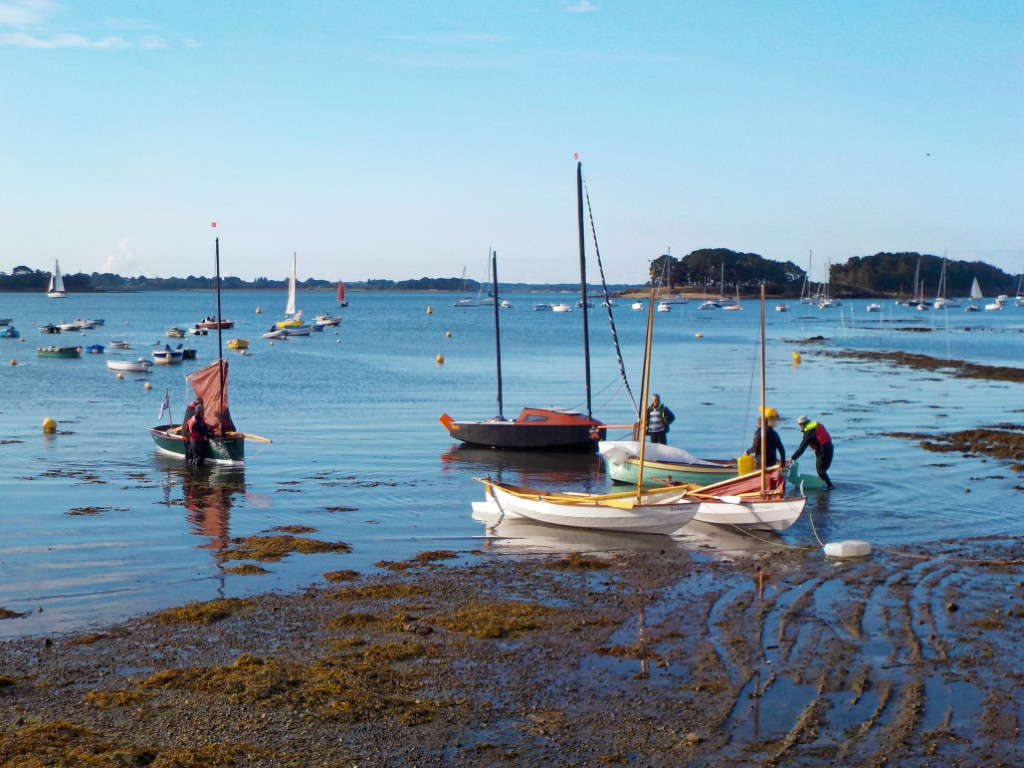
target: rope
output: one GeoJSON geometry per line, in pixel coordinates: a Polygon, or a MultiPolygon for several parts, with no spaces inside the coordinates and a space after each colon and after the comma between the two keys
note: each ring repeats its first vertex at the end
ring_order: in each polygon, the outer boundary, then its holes
{"type": "Polygon", "coordinates": [[[616,326],[614,322],[610,296],[603,268],[589,196],[589,192],[584,178],[583,183],[588,215],[594,244],[595,253],[601,279],[614,347],[620,373],[624,384],[638,418],[640,411],[629,385],[617,336],[616,326]]]}

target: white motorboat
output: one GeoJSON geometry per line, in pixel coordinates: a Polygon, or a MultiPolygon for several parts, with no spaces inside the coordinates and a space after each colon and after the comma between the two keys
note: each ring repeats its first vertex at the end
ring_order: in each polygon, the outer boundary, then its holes
{"type": "Polygon", "coordinates": [[[564,303],[558,303],[551,307],[552,311],[557,312],[571,312],[572,308],[570,304],[564,303]]]}
{"type": "Polygon", "coordinates": [[[147,373],[151,368],[153,363],[141,357],[136,360],[107,360],[106,364],[109,370],[117,372],[134,372],[147,373]]]}
{"type": "Polygon", "coordinates": [[[164,349],[160,350],[154,350],[152,353],[153,363],[163,365],[181,363],[184,357],[184,351],[181,344],[175,349],[171,349],[170,346],[165,344],[164,349]]]}

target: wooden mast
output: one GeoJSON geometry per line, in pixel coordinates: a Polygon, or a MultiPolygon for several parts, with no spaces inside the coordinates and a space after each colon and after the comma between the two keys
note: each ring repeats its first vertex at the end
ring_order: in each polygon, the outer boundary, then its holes
{"type": "Polygon", "coordinates": [[[579,249],[581,294],[583,321],[582,320],[585,373],[585,381],[587,412],[588,419],[592,419],[591,386],[591,378],[587,300],[586,266],[585,261],[585,240],[582,171],[581,161],[577,161],[577,182],[579,249]]]}
{"type": "Polygon", "coordinates": [[[636,504],[640,504],[642,500],[643,486],[643,477],[646,437],[648,407],[647,407],[650,385],[649,381],[650,377],[655,291],[655,278],[653,266],[650,273],[651,283],[651,290],[648,311],[648,318],[645,347],[642,392],[639,434],[640,450],[639,448],[636,504]]]}
{"type": "Polygon", "coordinates": [[[762,282],[760,300],[760,345],[761,349],[760,374],[760,386],[761,396],[760,401],[761,423],[760,428],[761,444],[760,449],[761,457],[760,486],[761,498],[764,499],[766,494],[766,456],[768,419],[765,404],[765,288],[762,282]]]}
{"type": "Polygon", "coordinates": [[[497,270],[496,253],[492,249],[491,254],[491,261],[493,293],[493,302],[495,337],[496,362],[497,370],[497,391],[498,419],[504,420],[503,411],[502,382],[500,340],[498,283],[497,270]]]}

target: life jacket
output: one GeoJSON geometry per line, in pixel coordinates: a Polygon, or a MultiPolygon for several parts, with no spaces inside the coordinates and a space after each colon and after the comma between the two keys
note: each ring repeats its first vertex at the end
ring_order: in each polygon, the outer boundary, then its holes
{"type": "Polygon", "coordinates": [[[208,426],[206,429],[198,428],[198,425],[201,421],[198,414],[193,414],[186,423],[187,433],[190,439],[196,439],[206,437],[208,434],[208,426]]]}
{"type": "Polygon", "coordinates": [[[828,432],[822,424],[812,421],[806,424],[804,428],[804,432],[814,429],[814,436],[813,441],[817,442],[818,446],[819,447],[830,442],[831,438],[828,432]]]}

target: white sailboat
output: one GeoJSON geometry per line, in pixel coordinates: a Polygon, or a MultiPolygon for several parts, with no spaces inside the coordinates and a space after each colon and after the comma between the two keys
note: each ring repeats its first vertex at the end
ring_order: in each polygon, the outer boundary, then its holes
{"type": "Polygon", "coordinates": [[[962,300],[955,298],[948,298],[946,295],[947,290],[946,273],[946,259],[944,255],[936,298],[933,304],[933,309],[956,308],[962,306],[962,300]]]}
{"type": "Polygon", "coordinates": [[[55,270],[51,277],[47,294],[48,298],[67,298],[67,292],[65,288],[61,271],[58,263],[55,259],[55,270]]]}
{"type": "Polygon", "coordinates": [[[976,312],[979,308],[974,302],[983,298],[983,295],[976,277],[973,280],[970,292],[970,301],[964,308],[965,311],[972,312],[976,312]]]}
{"type": "Polygon", "coordinates": [[[1018,288],[1014,303],[1016,307],[1024,307],[1024,294],[1022,294],[1022,287],[1024,287],[1024,274],[1022,274],[1018,284],[1018,288]]]}
{"type": "Polygon", "coordinates": [[[288,287],[288,297],[285,312],[285,320],[275,323],[276,328],[293,329],[302,327],[306,324],[303,321],[302,312],[296,309],[296,284],[297,256],[293,251],[293,262],[288,287]]]}

